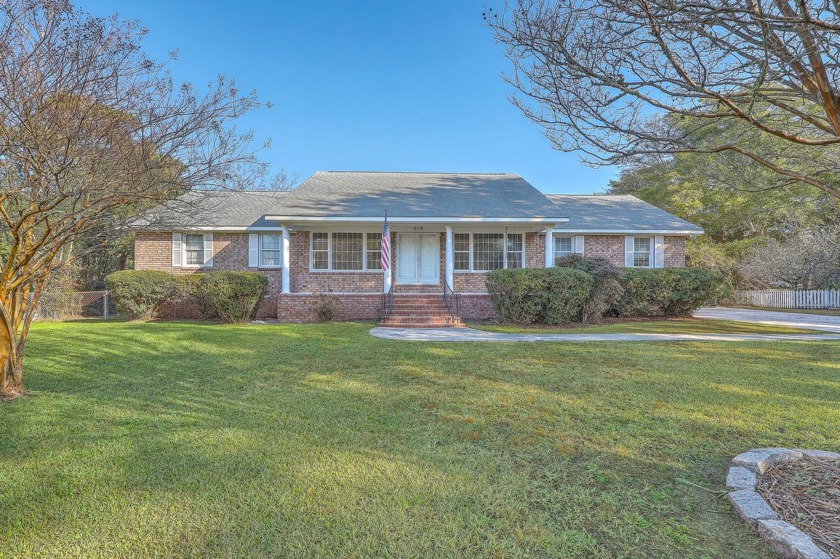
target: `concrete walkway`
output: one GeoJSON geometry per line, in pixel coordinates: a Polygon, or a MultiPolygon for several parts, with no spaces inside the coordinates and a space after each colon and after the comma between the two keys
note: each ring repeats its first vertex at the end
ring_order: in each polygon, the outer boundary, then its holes
{"type": "Polygon", "coordinates": [[[521,334],[488,332],[469,328],[394,328],[374,327],[369,332],[374,336],[386,339],[408,341],[439,342],[606,342],[660,341],[665,342],[700,341],[729,341],[738,342],[761,341],[822,341],[829,340],[840,341],[840,334],[655,334],[651,333],[639,334],[521,334]]]}
{"type": "Polygon", "coordinates": [[[840,333],[840,316],[819,315],[789,312],[720,307],[701,308],[693,314],[695,318],[724,320],[733,321],[817,330],[836,333],[840,333]]]}

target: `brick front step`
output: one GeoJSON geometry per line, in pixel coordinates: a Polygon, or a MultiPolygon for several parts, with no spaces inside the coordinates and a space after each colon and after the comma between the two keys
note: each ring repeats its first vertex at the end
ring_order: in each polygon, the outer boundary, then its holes
{"type": "Polygon", "coordinates": [[[418,294],[435,294],[442,295],[442,288],[438,285],[400,285],[398,284],[394,286],[394,294],[400,295],[405,294],[409,295],[418,294]]]}
{"type": "Polygon", "coordinates": [[[393,299],[390,316],[381,322],[380,326],[404,328],[427,328],[458,327],[463,326],[460,318],[451,316],[444,302],[442,294],[414,294],[396,294],[393,299]]]}

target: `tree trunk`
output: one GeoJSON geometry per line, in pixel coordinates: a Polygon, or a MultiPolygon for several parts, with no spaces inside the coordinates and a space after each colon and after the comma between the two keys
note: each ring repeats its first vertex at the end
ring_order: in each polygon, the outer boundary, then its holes
{"type": "Polygon", "coordinates": [[[0,373],[0,400],[10,399],[22,395],[24,392],[22,382],[22,357],[16,349],[17,343],[13,336],[9,336],[7,331],[0,326],[0,373]]]}
{"type": "Polygon", "coordinates": [[[24,344],[34,315],[34,311],[43,288],[43,276],[33,283],[20,284],[5,293],[0,294],[0,401],[17,397],[25,393],[22,382],[22,361],[24,344]]]}

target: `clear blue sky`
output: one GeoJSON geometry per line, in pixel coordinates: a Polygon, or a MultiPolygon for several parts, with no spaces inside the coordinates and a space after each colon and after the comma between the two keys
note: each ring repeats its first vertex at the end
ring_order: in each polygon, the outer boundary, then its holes
{"type": "Polygon", "coordinates": [[[255,88],[262,99],[274,104],[246,118],[242,125],[253,129],[258,139],[272,138],[272,147],[262,155],[272,166],[272,174],[281,168],[304,179],[317,170],[364,170],[486,172],[517,172],[545,192],[591,193],[603,190],[616,170],[586,168],[575,155],[554,151],[540,128],[526,119],[505,97],[511,90],[499,76],[509,65],[481,19],[485,0],[428,0],[421,2],[386,0],[284,0],[280,1],[188,0],[77,0],[78,5],[97,16],[117,12],[123,17],[140,20],[150,32],[144,46],[148,53],[161,59],[169,50],[178,49],[181,57],[171,68],[175,79],[202,84],[222,73],[236,78],[247,89],[255,88]]]}

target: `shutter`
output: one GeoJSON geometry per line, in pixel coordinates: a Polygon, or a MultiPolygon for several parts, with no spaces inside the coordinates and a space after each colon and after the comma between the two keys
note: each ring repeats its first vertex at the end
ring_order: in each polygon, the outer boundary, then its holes
{"type": "Polygon", "coordinates": [[[584,240],[585,240],[584,236],[575,236],[573,240],[573,244],[574,244],[573,248],[574,252],[580,254],[584,254],[584,240]]]}
{"type": "Polygon", "coordinates": [[[654,268],[665,268],[664,249],[664,236],[654,236],[654,268]]]}
{"type": "Polygon", "coordinates": [[[624,236],[625,260],[625,267],[633,267],[634,261],[634,236],[624,236]]]}
{"type": "Polygon", "coordinates": [[[182,267],[182,235],[179,233],[172,233],[172,267],[182,267]]]}
{"type": "Polygon", "coordinates": [[[248,266],[254,268],[259,267],[259,234],[249,234],[248,243],[248,256],[249,254],[248,266]]]}
{"type": "Polygon", "coordinates": [[[213,233],[204,234],[204,259],[205,257],[204,267],[213,267],[213,233]]]}

